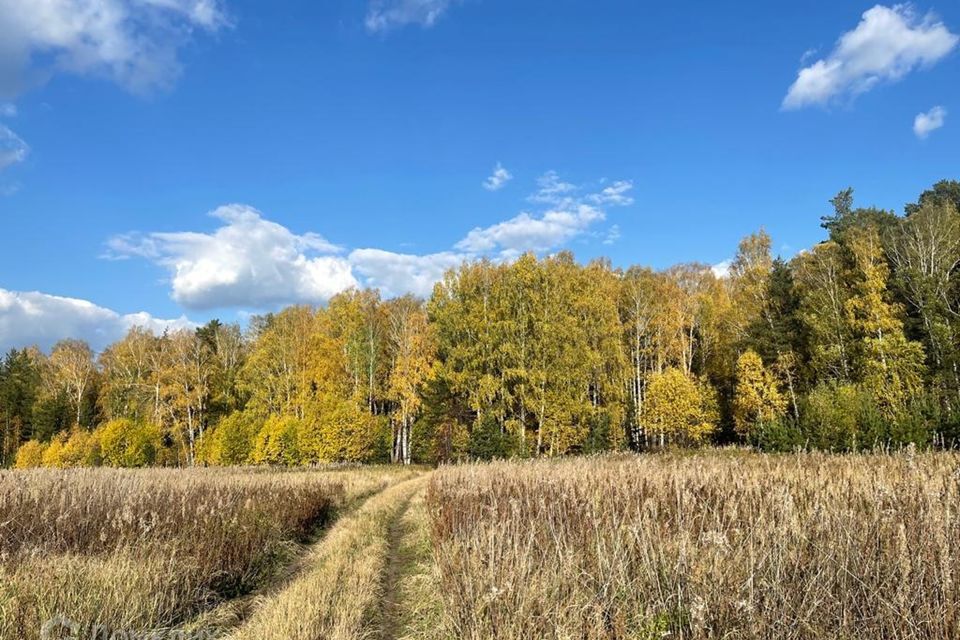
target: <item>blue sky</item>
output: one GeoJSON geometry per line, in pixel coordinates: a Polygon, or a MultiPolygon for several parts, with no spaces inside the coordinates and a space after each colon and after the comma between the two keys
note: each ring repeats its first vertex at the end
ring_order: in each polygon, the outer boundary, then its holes
{"type": "Polygon", "coordinates": [[[828,198],[847,185],[856,189],[858,203],[899,210],[939,178],[960,178],[960,44],[960,7],[954,2],[894,6],[859,2],[689,2],[446,0],[336,0],[268,3],[242,0],[0,0],[0,217],[5,242],[0,250],[0,349],[78,334],[100,347],[134,323],[202,322],[214,316],[231,320],[294,302],[321,303],[345,286],[381,286],[386,294],[425,293],[443,269],[473,256],[509,259],[519,251],[572,249],[581,260],[605,254],[616,264],[720,263],[731,256],[740,237],[764,226],[786,256],[819,240],[828,198]]]}

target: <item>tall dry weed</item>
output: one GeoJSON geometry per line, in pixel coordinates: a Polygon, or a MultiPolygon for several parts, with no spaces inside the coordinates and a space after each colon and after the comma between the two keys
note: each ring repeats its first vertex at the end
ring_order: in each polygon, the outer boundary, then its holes
{"type": "Polygon", "coordinates": [[[875,638],[956,639],[960,633],[960,595],[955,576],[960,566],[959,457],[951,454],[826,456],[818,455],[778,456],[709,454],[692,456],[649,456],[485,465],[443,469],[436,474],[428,492],[450,635],[461,638],[875,638]]]}

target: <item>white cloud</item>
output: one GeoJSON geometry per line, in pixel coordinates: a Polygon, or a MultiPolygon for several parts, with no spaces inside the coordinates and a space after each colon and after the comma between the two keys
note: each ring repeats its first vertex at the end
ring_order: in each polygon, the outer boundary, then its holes
{"type": "Polygon", "coordinates": [[[29,153],[29,146],[16,134],[6,126],[0,124],[0,171],[12,165],[24,161],[29,153]]]}
{"type": "Polygon", "coordinates": [[[925,139],[933,131],[940,128],[944,125],[947,112],[942,106],[935,106],[925,113],[918,114],[915,118],[913,126],[913,131],[918,138],[925,139]]]}
{"type": "Polygon", "coordinates": [[[137,234],[113,237],[108,242],[111,258],[138,256],[146,258],[166,268],[171,274],[172,298],[189,309],[198,309],[238,306],[269,308],[280,304],[324,302],[337,293],[357,284],[348,261],[337,255],[341,250],[313,232],[298,236],[282,225],[263,219],[259,211],[248,206],[235,204],[220,207],[209,214],[225,223],[211,234],[188,232],[137,234]]]}
{"type": "Polygon", "coordinates": [[[801,57],[800,62],[801,65],[805,65],[808,61],[814,58],[819,52],[819,48],[811,48],[805,51],[801,57]]]}
{"type": "Polygon", "coordinates": [[[539,189],[527,199],[530,201],[537,203],[559,205],[569,201],[571,193],[576,191],[577,187],[571,183],[563,182],[559,177],[558,173],[552,170],[547,172],[537,180],[539,189]]]}
{"type": "Polygon", "coordinates": [[[490,191],[497,191],[506,185],[514,176],[498,162],[495,167],[492,173],[483,183],[483,187],[490,191]]]}
{"type": "Polygon", "coordinates": [[[4,352],[11,348],[35,345],[47,350],[57,341],[64,338],[78,338],[86,340],[97,351],[120,338],[133,326],[142,326],[160,334],[167,329],[197,326],[184,317],[172,320],[158,319],[144,312],[123,315],[85,300],[51,295],[38,292],[16,292],[0,288],[0,351],[4,352]]]}
{"type": "Polygon", "coordinates": [[[730,276],[732,264],[733,263],[732,259],[727,259],[716,264],[711,267],[711,270],[715,277],[725,279],[730,276]]]}
{"type": "Polygon", "coordinates": [[[615,243],[620,239],[621,235],[621,231],[619,225],[614,224],[608,229],[602,244],[611,245],[615,243]]]}
{"type": "Polygon", "coordinates": [[[447,270],[458,266],[467,258],[462,253],[446,252],[424,255],[401,254],[377,249],[358,249],[350,253],[349,260],[359,274],[365,278],[367,286],[379,288],[386,296],[394,296],[409,293],[425,298],[430,296],[434,284],[439,281],[447,270]]]}
{"type": "Polygon", "coordinates": [[[139,256],[164,267],[170,275],[172,299],[193,310],[225,307],[270,308],[293,303],[323,303],[336,294],[351,287],[366,286],[379,288],[387,297],[411,293],[425,298],[447,270],[458,266],[465,260],[486,256],[508,261],[527,251],[542,253],[554,250],[580,235],[612,242],[619,238],[619,228],[614,224],[604,235],[589,228],[606,217],[605,207],[630,205],[632,184],[623,180],[593,191],[561,181],[556,173],[548,172],[538,182],[539,188],[528,200],[547,205],[538,213],[524,212],[508,220],[486,227],[473,229],[450,250],[422,255],[392,252],[376,248],[358,248],[343,256],[343,250],[315,233],[296,234],[280,224],[265,219],[258,210],[239,204],[222,206],[210,214],[224,223],[212,233],[185,232],[118,235],[108,240],[106,258],[120,260],[139,256]]]}
{"type": "Polygon", "coordinates": [[[433,26],[436,22],[456,0],[370,0],[365,21],[366,28],[371,32],[383,32],[413,24],[419,25],[426,28],[433,26]]]}
{"type": "Polygon", "coordinates": [[[456,244],[456,249],[472,253],[493,253],[498,251],[506,257],[516,256],[526,251],[545,252],[566,242],[583,232],[594,222],[602,221],[605,217],[603,211],[587,204],[581,204],[572,210],[549,210],[540,217],[524,212],[511,219],[483,228],[478,227],[470,231],[466,237],[456,244]]]}
{"type": "Polygon", "coordinates": [[[717,278],[730,278],[730,269],[733,268],[733,259],[728,259],[713,265],[710,269],[717,278]]]}
{"type": "Polygon", "coordinates": [[[178,48],[194,30],[215,32],[229,23],[221,0],[0,0],[0,97],[9,97],[57,72],[107,77],[134,92],[141,93],[168,86],[179,75],[178,48]]]}
{"type": "Polygon", "coordinates": [[[843,96],[852,97],[867,91],[883,81],[896,81],[916,69],[934,64],[953,50],[960,39],[931,13],[919,17],[909,4],[901,4],[891,7],[877,5],[865,12],[856,28],[842,35],[830,55],[800,70],[797,79],[790,88],[781,106],[786,109],[795,109],[813,105],[823,105],[843,96]]]}
{"type": "Polygon", "coordinates": [[[616,181],[610,186],[603,189],[599,193],[592,194],[588,197],[589,201],[601,205],[626,206],[633,204],[634,200],[628,193],[634,188],[632,182],[628,181],[616,181]]]}
{"type": "Polygon", "coordinates": [[[0,117],[4,117],[9,118],[16,117],[17,113],[17,109],[15,104],[10,103],[0,103],[0,117]]]}
{"type": "Polygon", "coordinates": [[[454,247],[458,250],[474,254],[498,254],[502,258],[510,259],[527,251],[544,252],[554,249],[584,233],[595,223],[605,220],[606,214],[602,206],[626,206],[634,201],[628,194],[633,184],[627,181],[619,181],[597,192],[580,195],[582,188],[561,180],[556,172],[551,171],[543,175],[538,181],[538,190],[527,199],[531,202],[549,205],[548,209],[539,215],[523,212],[508,220],[484,228],[478,227],[472,230],[454,247]]]}

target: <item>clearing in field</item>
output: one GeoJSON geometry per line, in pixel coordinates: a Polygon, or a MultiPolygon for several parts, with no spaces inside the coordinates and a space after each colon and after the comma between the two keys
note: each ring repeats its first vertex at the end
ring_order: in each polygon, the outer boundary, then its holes
{"type": "Polygon", "coordinates": [[[0,475],[0,640],[37,639],[49,619],[126,632],[175,631],[194,637],[252,640],[503,638],[860,638],[955,639],[960,631],[960,518],[960,456],[949,454],[826,456],[715,452],[495,463],[426,469],[116,471],[106,470],[6,472],[0,475]]]}

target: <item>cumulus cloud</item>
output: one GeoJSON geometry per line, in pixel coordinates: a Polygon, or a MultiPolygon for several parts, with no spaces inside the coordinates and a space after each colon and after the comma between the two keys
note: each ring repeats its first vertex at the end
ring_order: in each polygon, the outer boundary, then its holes
{"type": "Polygon", "coordinates": [[[29,152],[29,146],[15,133],[10,129],[4,125],[0,124],[0,171],[15,164],[19,163],[26,159],[29,152]]]}
{"type": "Polygon", "coordinates": [[[932,14],[918,15],[909,4],[900,4],[892,7],[877,5],[865,12],[860,22],[854,29],[843,34],[829,55],[802,69],[783,101],[783,109],[796,109],[812,105],[823,105],[842,97],[852,97],[870,90],[881,82],[898,80],[916,69],[933,65],[953,50],[960,39],[932,14]]]}
{"type": "Polygon", "coordinates": [[[506,185],[514,176],[498,162],[495,167],[492,173],[483,183],[483,187],[490,191],[497,191],[506,185]]]}
{"type": "Polygon", "coordinates": [[[134,92],[141,93],[168,86],[179,75],[178,49],[188,36],[195,31],[215,32],[230,22],[220,0],[0,0],[0,98],[15,96],[25,88],[59,72],[106,77],[134,92]]]}
{"type": "Polygon", "coordinates": [[[120,338],[132,327],[140,326],[161,334],[164,330],[197,326],[185,317],[169,320],[155,318],[146,312],[122,315],[110,309],[98,306],[86,300],[56,296],[38,292],[16,292],[0,288],[0,351],[34,345],[46,350],[59,340],[65,338],[80,338],[86,340],[97,351],[120,338]]]}
{"type": "Polygon", "coordinates": [[[506,257],[514,256],[527,251],[544,252],[563,244],[584,231],[593,223],[604,219],[604,212],[592,206],[580,203],[576,208],[564,210],[552,210],[538,216],[524,212],[508,220],[483,228],[478,227],[470,231],[467,236],[457,243],[456,248],[471,253],[493,253],[498,251],[506,257]]]}
{"type": "Polygon", "coordinates": [[[415,24],[427,28],[434,25],[456,0],[370,0],[365,21],[366,28],[371,32],[383,32],[402,27],[415,24]]]}
{"type": "Polygon", "coordinates": [[[467,260],[482,257],[508,261],[527,251],[541,253],[553,251],[580,235],[613,243],[619,236],[619,229],[615,224],[604,233],[590,230],[592,225],[606,218],[606,208],[631,204],[631,182],[617,181],[593,190],[562,181],[556,173],[550,171],[539,179],[537,191],[527,199],[541,206],[534,212],[523,212],[503,222],[473,229],[451,249],[427,254],[398,253],[377,248],[357,248],[348,253],[315,233],[297,234],[275,222],[265,219],[259,211],[246,205],[234,204],[218,208],[210,214],[223,223],[213,233],[185,232],[116,235],[108,240],[105,258],[117,260],[142,257],[164,268],[169,272],[172,298],[190,310],[232,307],[265,309],[293,303],[322,304],[334,295],[352,287],[366,286],[378,288],[388,297],[410,293],[426,298],[445,272],[467,260]]]}
{"type": "Polygon", "coordinates": [[[259,211],[249,206],[234,204],[221,207],[210,213],[224,224],[212,233],[184,232],[121,235],[108,240],[108,257],[118,259],[133,256],[143,257],[164,267],[170,272],[173,299],[191,310],[238,306],[269,308],[280,304],[324,302],[337,293],[357,284],[348,261],[339,255],[341,249],[314,233],[298,235],[281,225],[263,218],[259,211]]]}
{"type": "Polygon", "coordinates": [[[947,112],[942,106],[935,106],[927,112],[918,114],[915,118],[913,126],[913,130],[916,136],[921,139],[925,139],[933,131],[940,128],[944,125],[947,112]]]}
{"type": "Polygon", "coordinates": [[[444,273],[449,269],[459,266],[467,256],[454,252],[445,252],[423,255],[404,254],[375,249],[358,249],[350,253],[349,260],[359,274],[364,277],[366,286],[378,288],[387,296],[394,296],[410,293],[423,298],[429,297],[435,283],[442,279],[444,273]]]}
{"type": "Polygon", "coordinates": [[[711,267],[711,270],[715,277],[725,279],[730,276],[733,262],[732,259],[727,259],[716,264],[711,267]]]}
{"type": "Polygon", "coordinates": [[[472,254],[495,254],[508,259],[527,251],[542,252],[553,250],[585,232],[595,223],[605,220],[606,216],[603,206],[625,206],[634,202],[628,194],[634,185],[627,181],[619,181],[599,191],[584,194],[582,187],[563,181],[556,172],[551,171],[543,175],[538,181],[538,190],[527,199],[531,202],[548,205],[547,209],[539,214],[523,212],[508,220],[486,227],[473,229],[454,248],[472,254]]]}

